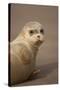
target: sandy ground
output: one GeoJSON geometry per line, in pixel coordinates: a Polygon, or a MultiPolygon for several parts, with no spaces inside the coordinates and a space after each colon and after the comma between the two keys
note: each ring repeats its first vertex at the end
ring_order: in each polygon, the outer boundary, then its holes
{"type": "Polygon", "coordinates": [[[38,85],[43,85],[54,84],[58,84],[58,72],[57,74],[58,70],[57,62],[53,62],[55,63],[52,63],[40,66],[36,67],[38,71],[39,68],[40,70],[41,71],[36,74],[30,76],[32,77],[28,78],[30,79],[20,84],[13,85],[16,86],[25,86],[38,85]]]}

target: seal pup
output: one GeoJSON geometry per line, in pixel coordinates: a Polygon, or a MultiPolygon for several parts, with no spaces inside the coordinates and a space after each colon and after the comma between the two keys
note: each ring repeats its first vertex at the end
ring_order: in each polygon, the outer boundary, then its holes
{"type": "Polygon", "coordinates": [[[23,82],[29,78],[29,77],[34,71],[36,60],[36,55],[39,47],[42,43],[44,40],[43,36],[44,38],[44,30],[42,25],[38,22],[34,21],[31,21],[29,22],[24,26],[19,34],[16,38],[16,39],[11,42],[10,45],[10,83],[11,85],[23,82]]]}

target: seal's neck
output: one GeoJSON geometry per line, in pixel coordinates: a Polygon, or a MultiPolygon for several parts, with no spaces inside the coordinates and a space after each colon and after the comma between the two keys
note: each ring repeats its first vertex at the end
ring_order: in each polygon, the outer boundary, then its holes
{"type": "Polygon", "coordinates": [[[35,54],[33,55],[36,55],[38,50],[38,46],[34,45],[30,42],[29,44],[31,48],[33,53],[35,54]]]}
{"type": "Polygon", "coordinates": [[[30,42],[25,40],[25,38],[24,38],[20,36],[21,37],[17,37],[13,42],[14,43],[24,43],[24,45],[25,45],[32,51],[35,56],[38,50],[38,46],[34,45],[32,45],[34,44],[30,42]]]}

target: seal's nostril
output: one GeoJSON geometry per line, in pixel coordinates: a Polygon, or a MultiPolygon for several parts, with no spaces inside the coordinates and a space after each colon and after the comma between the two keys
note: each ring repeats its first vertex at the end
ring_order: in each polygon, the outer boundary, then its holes
{"type": "Polygon", "coordinates": [[[40,38],[39,34],[37,37],[40,38]]]}

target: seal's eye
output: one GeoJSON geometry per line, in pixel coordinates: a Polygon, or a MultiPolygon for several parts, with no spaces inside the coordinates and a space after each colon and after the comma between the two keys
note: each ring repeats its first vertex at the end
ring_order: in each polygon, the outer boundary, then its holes
{"type": "Polygon", "coordinates": [[[44,30],[42,29],[41,28],[40,33],[44,34],[44,30]]]}
{"type": "Polygon", "coordinates": [[[32,30],[30,30],[30,34],[33,34],[35,32],[32,30]]]}

